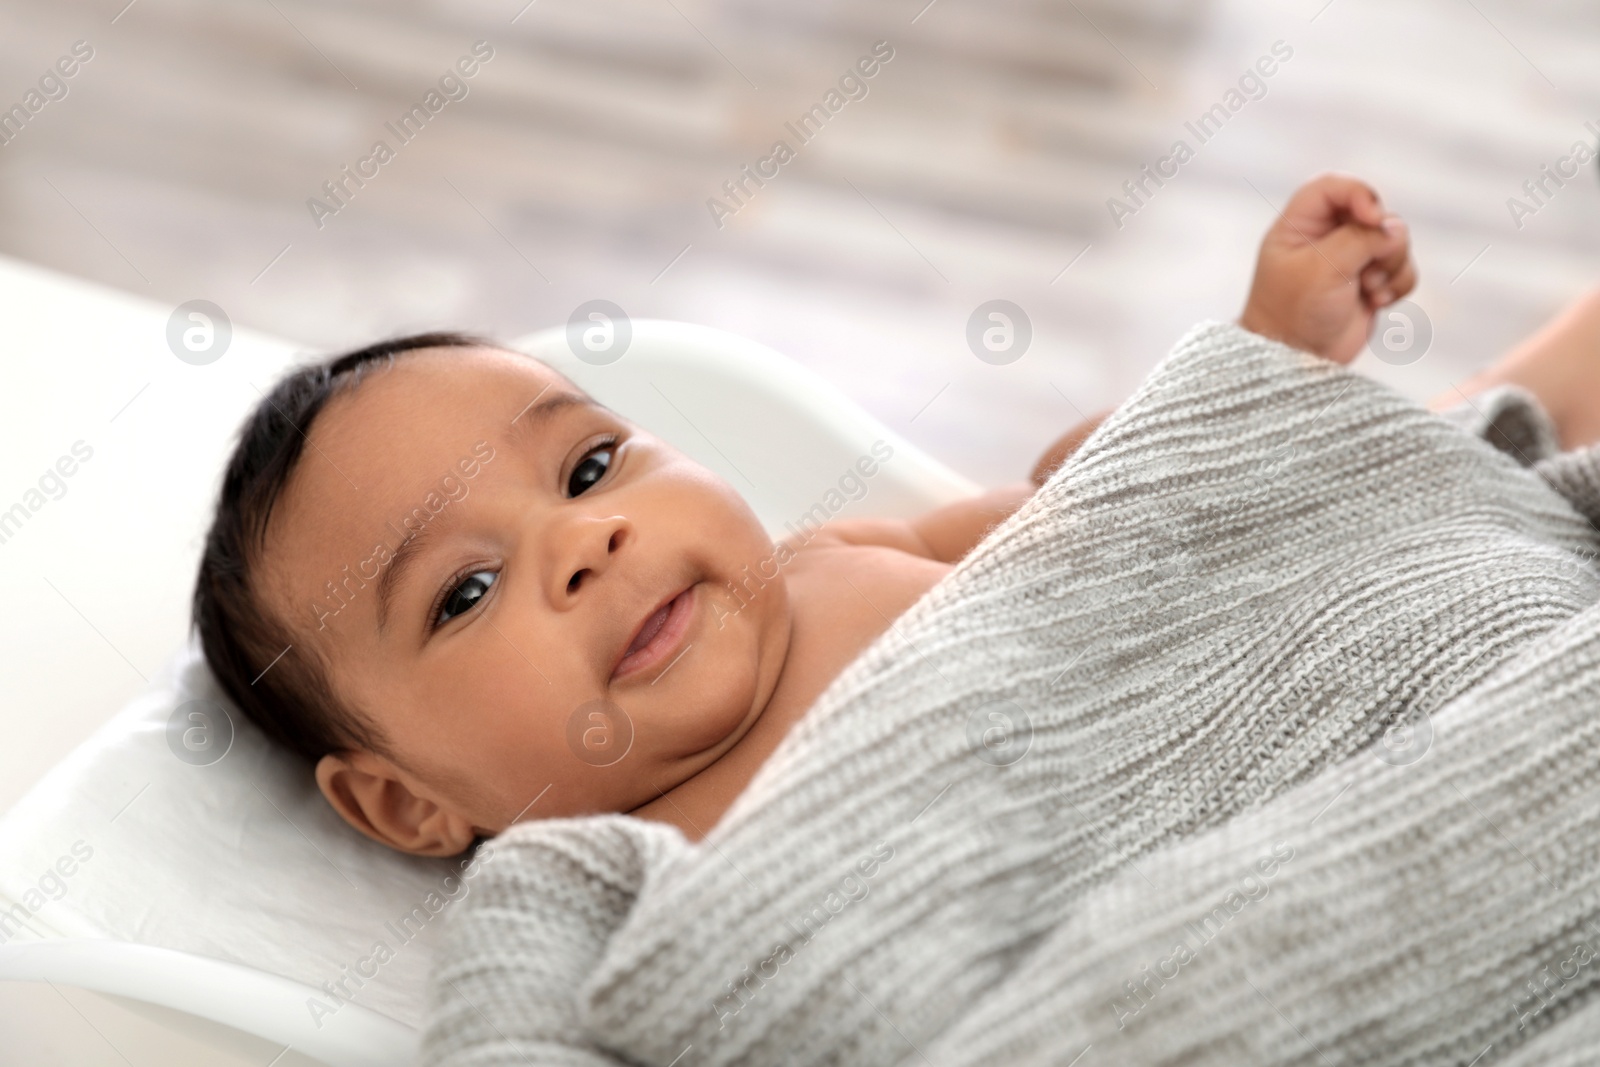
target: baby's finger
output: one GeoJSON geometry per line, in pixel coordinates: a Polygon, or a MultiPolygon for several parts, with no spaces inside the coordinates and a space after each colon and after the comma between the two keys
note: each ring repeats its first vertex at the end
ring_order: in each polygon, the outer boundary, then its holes
{"type": "Polygon", "coordinates": [[[1317,248],[1347,282],[1358,284],[1364,272],[1374,267],[1385,273],[1390,273],[1383,259],[1394,252],[1395,238],[1380,228],[1351,223],[1339,227],[1317,243],[1317,248]]]}
{"type": "Polygon", "coordinates": [[[1364,296],[1368,306],[1376,310],[1392,305],[1405,297],[1414,289],[1417,279],[1415,267],[1408,261],[1392,279],[1386,274],[1380,275],[1384,280],[1373,288],[1364,290],[1364,296]]]}
{"type": "Polygon", "coordinates": [[[1388,287],[1392,301],[1404,298],[1413,291],[1417,283],[1417,273],[1414,263],[1408,258],[1401,266],[1399,270],[1392,275],[1388,287]]]}
{"type": "Polygon", "coordinates": [[[1308,238],[1320,238],[1351,219],[1371,227],[1379,227],[1384,217],[1381,201],[1375,190],[1359,179],[1343,174],[1329,173],[1321,175],[1302,186],[1291,198],[1283,213],[1285,222],[1308,238]]]}
{"type": "Polygon", "coordinates": [[[1388,215],[1382,220],[1381,229],[1389,238],[1386,246],[1375,253],[1375,261],[1391,274],[1396,274],[1410,258],[1410,238],[1408,225],[1397,215],[1388,215]]]}

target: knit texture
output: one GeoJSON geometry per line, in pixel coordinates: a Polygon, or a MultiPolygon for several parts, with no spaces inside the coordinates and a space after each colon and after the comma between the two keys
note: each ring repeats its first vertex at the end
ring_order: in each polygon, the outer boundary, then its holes
{"type": "MultiPolygon", "coordinates": [[[[1521,390],[1501,389],[1443,418],[1352,372],[1221,323],[1198,326],[1050,480],[836,679],[699,846],[671,828],[618,815],[522,824],[500,836],[476,892],[451,916],[431,983],[423,1063],[541,1063],[840,1063],[1069,1061],[1083,1045],[1142,1034],[1155,1059],[1195,1034],[1257,1033],[1237,988],[1175,980],[1138,1013],[1112,1009],[1154,944],[1182,924],[1279,822],[1237,839],[1238,814],[1292,820],[1354,781],[1296,849],[1226,932],[1260,930],[1295,885],[1321,908],[1342,907],[1374,928],[1350,941],[1353,973],[1402,986],[1420,965],[1388,927],[1409,914],[1391,873],[1415,852],[1446,871],[1468,839],[1415,831],[1394,845],[1378,770],[1439,775],[1445,737],[1419,740],[1424,726],[1466,718],[1464,693],[1544,649],[1600,595],[1594,568],[1597,452],[1559,456],[1549,422],[1521,390]],[[1395,912],[1359,910],[1376,898],[1395,912]]],[[[1305,983],[1347,951],[1344,927],[1320,930],[1297,917],[1271,952],[1275,969],[1305,983]]],[[[1320,1000],[1308,988],[1295,1007],[1327,1025],[1371,1025],[1342,986],[1320,1000]]],[[[1462,988],[1453,1002],[1404,1000],[1418,1026],[1465,1037],[1462,988]]],[[[1427,928],[1463,937],[1486,928],[1454,909],[1427,928]]],[[[1564,677],[1544,668],[1526,675],[1545,701],[1564,677]]],[[[1505,785],[1512,807],[1538,797],[1505,785]]],[[[1515,942],[1532,928],[1492,924],[1515,942]]]]}
{"type": "Polygon", "coordinates": [[[1098,893],[926,1053],[933,1062],[1006,1065],[1060,1063],[1091,1045],[1098,1062],[1153,1064],[1464,1064],[1523,1047],[1522,1062],[1547,1063],[1565,1046],[1586,1047],[1583,1063],[1596,1059],[1592,991],[1600,977],[1600,744],[1600,607],[1593,607],[1551,632],[1479,687],[1416,725],[1427,738],[1410,764],[1360,757],[1213,832],[1154,855],[1098,893]],[[1576,1007],[1584,1010],[1574,1027],[1559,1022],[1576,1007]],[[1556,1024],[1549,1044],[1538,1036],[1556,1024]]]}

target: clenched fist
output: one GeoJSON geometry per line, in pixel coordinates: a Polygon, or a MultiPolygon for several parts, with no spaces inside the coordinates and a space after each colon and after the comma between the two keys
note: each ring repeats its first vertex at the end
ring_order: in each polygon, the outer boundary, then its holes
{"type": "Polygon", "coordinates": [[[1299,188],[1263,240],[1249,298],[1238,323],[1244,328],[1344,365],[1354,360],[1368,340],[1376,312],[1409,294],[1417,283],[1407,227],[1398,216],[1385,211],[1376,192],[1355,177],[1325,173],[1299,188]]]}

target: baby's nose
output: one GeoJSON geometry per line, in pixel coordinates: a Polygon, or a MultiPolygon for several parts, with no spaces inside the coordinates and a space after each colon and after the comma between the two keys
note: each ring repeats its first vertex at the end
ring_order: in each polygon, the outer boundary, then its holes
{"type": "Polygon", "coordinates": [[[631,525],[625,517],[614,516],[600,521],[606,527],[599,530],[584,531],[583,543],[578,550],[577,566],[571,570],[565,584],[565,596],[569,599],[577,594],[584,584],[603,571],[632,535],[631,525]]]}

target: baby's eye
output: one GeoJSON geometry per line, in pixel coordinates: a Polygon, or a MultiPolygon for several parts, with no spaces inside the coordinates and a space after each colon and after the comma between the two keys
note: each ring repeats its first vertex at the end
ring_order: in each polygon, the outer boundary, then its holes
{"type": "Polygon", "coordinates": [[[440,609],[435,625],[441,625],[450,619],[471,609],[485,594],[497,578],[496,571],[479,571],[466,576],[448,593],[440,609]]]}
{"type": "Polygon", "coordinates": [[[578,496],[590,488],[602,478],[608,469],[612,458],[615,441],[610,441],[602,444],[587,454],[574,469],[569,477],[568,490],[570,498],[578,496]]]}

